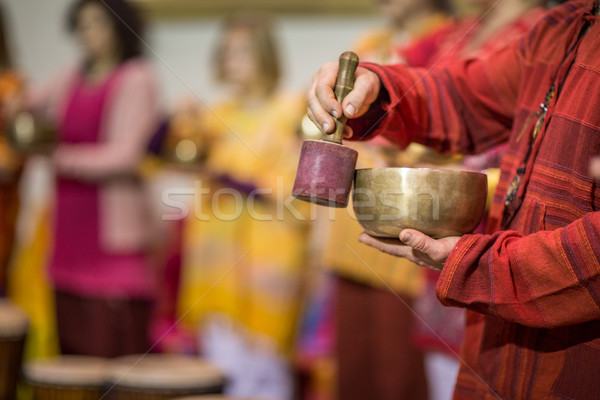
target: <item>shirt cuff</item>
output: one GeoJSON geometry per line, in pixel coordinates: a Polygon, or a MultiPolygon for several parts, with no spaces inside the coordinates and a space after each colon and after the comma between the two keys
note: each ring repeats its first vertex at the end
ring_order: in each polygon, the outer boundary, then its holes
{"type": "MultiPolygon", "coordinates": [[[[348,120],[347,124],[352,128],[353,134],[350,140],[357,141],[369,140],[382,132],[382,123],[386,118],[391,103],[389,94],[385,86],[383,81],[382,81],[377,99],[372,103],[369,109],[365,114],[358,118],[348,120]]],[[[360,66],[371,70],[379,76],[375,64],[361,63],[360,66]]]]}
{"type": "Polygon", "coordinates": [[[453,305],[453,303],[448,297],[452,283],[456,276],[456,273],[459,269],[461,262],[466,254],[470,251],[473,246],[477,241],[478,235],[463,235],[460,239],[448,257],[443,267],[436,286],[436,295],[442,304],[447,305],[453,305]]]}

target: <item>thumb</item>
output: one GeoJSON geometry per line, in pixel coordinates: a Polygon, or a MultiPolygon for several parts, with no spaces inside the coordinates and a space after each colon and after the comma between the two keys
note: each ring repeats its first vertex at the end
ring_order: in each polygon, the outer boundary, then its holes
{"type": "Polygon", "coordinates": [[[402,242],[416,250],[420,252],[428,254],[433,250],[434,246],[435,240],[428,236],[418,231],[411,229],[405,229],[400,233],[399,237],[402,242]]]}
{"type": "Polygon", "coordinates": [[[344,128],[343,134],[343,138],[345,139],[349,139],[353,137],[354,133],[353,134],[353,130],[350,126],[346,125],[344,128]]]}

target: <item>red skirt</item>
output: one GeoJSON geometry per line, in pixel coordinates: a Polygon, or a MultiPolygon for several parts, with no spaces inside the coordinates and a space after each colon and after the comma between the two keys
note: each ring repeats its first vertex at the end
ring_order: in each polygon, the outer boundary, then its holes
{"type": "Polygon", "coordinates": [[[412,300],[395,294],[387,290],[375,288],[338,277],[336,302],[337,334],[337,344],[336,359],[338,375],[337,396],[343,400],[396,400],[400,399],[427,400],[427,385],[422,352],[415,347],[411,340],[411,334],[414,316],[408,307],[412,305],[412,300]]]}

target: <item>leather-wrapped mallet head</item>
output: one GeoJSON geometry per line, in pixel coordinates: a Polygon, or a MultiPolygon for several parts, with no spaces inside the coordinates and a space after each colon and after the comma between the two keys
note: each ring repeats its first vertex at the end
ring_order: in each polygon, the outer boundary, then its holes
{"type": "MultiPolygon", "coordinates": [[[[312,203],[333,207],[347,207],[348,199],[352,186],[358,153],[354,150],[341,144],[346,121],[346,116],[335,119],[336,129],[332,134],[325,134],[322,140],[306,140],[303,144],[292,195],[298,199],[312,203]]],[[[349,51],[343,53],[339,59],[339,68],[334,91],[337,101],[341,103],[347,94],[354,88],[355,72],[359,62],[359,57],[354,53],[349,51]]]]}

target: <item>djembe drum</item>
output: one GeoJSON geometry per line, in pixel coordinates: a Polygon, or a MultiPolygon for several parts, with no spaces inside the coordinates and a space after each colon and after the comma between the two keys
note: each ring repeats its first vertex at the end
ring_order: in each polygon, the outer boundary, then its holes
{"type": "Polygon", "coordinates": [[[130,356],[116,359],[111,367],[111,399],[120,400],[163,400],[192,395],[219,394],[223,392],[225,382],[225,378],[221,370],[209,363],[198,358],[173,355],[148,354],[148,355],[130,356]]]}
{"type": "Polygon", "coordinates": [[[218,395],[200,395],[198,396],[189,396],[178,398],[172,400],[235,400],[260,400],[262,399],[254,398],[244,398],[234,397],[236,398],[226,396],[218,395]]]}
{"type": "Polygon", "coordinates": [[[0,400],[12,400],[15,398],[16,384],[19,377],[25,340],[29,324],[28,319],[23,311],[6,299],[0,299],[0,400]]]}
{"type": "Polygon", "coordinates": [[[24,377],[27,383],[32,387],[34,400],[99,400],[106,392],[109,373],[107,360],[102,358],[79,356],[63,356],[51,359],[32,360],[24,365],[24,377]]]}

